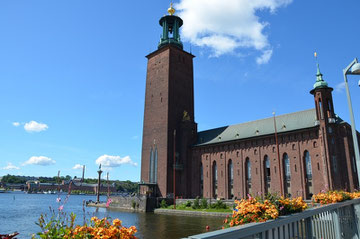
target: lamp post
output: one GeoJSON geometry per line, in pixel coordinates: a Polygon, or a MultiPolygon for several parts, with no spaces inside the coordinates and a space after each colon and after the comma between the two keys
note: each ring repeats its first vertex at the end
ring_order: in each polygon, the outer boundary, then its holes
{"type": "Polygon", "coordinates": [[[359,185],[360,175],[360,160],[359,147],[357,137],[353,112],[350,94],[349,88],[348,86],[347,75],[360,75],[360,63],[359,63],[357,58],[355,58],[343,71],[344,78],[348,104],[350,114],[351,126],[353,142],[355,155],[358,179],[358,183],[359,185]]]}
{"type": "Polygon", "coordinates": [[[100,195],[101,179],[101,174],[103,171],[101,169],[101,165],[100,163],[99,170],[97,171],[99,175],[98,178],[97,194],[97,201],[95,202],[100,203],[100,195]]]}

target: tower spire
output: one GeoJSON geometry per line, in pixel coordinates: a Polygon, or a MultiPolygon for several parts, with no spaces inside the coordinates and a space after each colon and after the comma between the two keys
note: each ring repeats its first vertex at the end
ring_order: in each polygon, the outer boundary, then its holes
{"type": "Polygon", "coordinates": [[[175,11],[174,7],[173,9],[173,4],[171,0],[170,6],[167,11],[169,11],[167,12],[171,15],[174,15],[175,11]]]}
{"type": "Polygon", "coordinates": [[[317,51],[316,53],[315,51],[314,56],[316,60],[317,68],[316,81],[314,85],[313,86],[314,89],[322,88],[326,88],[328,87],[328,83],[323,79],[323,74],[321,73],[319,65],[317,55],[317,51]]]}

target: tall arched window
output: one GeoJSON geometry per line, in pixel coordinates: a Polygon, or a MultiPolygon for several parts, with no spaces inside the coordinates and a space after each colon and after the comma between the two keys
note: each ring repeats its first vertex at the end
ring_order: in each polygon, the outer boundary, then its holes
{"type": "Polygon", "coordinates": [[[306,190],[306,198],[309,199],[311,198],[313,194],[312,179],[312,170],[311,159],[310,155],[308,151],[305,151],[304,154],[304,158],[305,172],[306,190]]]}
{"type": "Polygon", "coordinates": [[[213,164],[213,197],[216,198],[217,198],[217,187],[218,177],[217,168],[216,161],[214,161],[213,164]]]}
{"type": "Polygon", "coordinates": [[[149,182],[153,182],[153,178],[154,164],[154,159],[153,150],[151,147],[150,152],[149,168],[149,182]]]}
{"type": "Polygon", "coordinates": [[[204,197],[203,192],[203,166],[201,162],[200,164],[200,196],[204,197]]]}
{"type": "Polygon", "coordinates": [[[290,163],[288,155],[285,152],[283,155],[284,177],[284,190],[285,194],[287,194],[291,196],[291,176],[290,163]]]}
{"type": "Polygon", "coordinates": [[[246,173],[246,192],[247,194],[251,194],[252,193],[251,188],[251,163],[249,158],[247,157],[245,161],[246,173]]]}
{"type": "Polygon", "coordinates": [[[266,154],[264,157],[264,172],[265,188],[265,193],[268,193],[270,190],[271,175],[270,172],[270,161],[268,156],[266,154]]]}
{"type": "Polygon", "coordinates": [[[158,159],[158,152],[157,147],[155,147],[154,158],[154,170],[153,168],[154,172],[154,177],[153,182],[156,183],[157,183],[157,175],[158,159]]]}
{"type": "Polygon", "coordinates": [[[233,164],[231,158],[228,163],[228,196],[230,199],[233,198],[233,164]]]}

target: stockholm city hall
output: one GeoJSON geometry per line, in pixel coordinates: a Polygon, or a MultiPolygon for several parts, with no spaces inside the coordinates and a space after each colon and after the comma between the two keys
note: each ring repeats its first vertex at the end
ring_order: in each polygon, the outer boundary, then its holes
{"type": "Polygon", "coordinates": [[[249,194],[273,192],[308,198],[324,189],[338,189],[353,190],[358,188],[358,183],[350,125],[335,114],[331,88],[324,79],[318,65],[315,83],[310,93],[313,97],[315,107],[311,109],[243,123],[198,132],[194,116],[194,100],[193,55],[183,50],[183,45],[180,38],[179,30],[184,21],[174,14],[176,9],[168,8],[168,15],[163,16],[159,22],[163,32],[157,50],[146,56],[148,60],[147,68],[142,150],[140,193],[158,197],[173,197],[175,189],[175,197],[190,198],[201,197],[227,199],[242,198],[249,194]]]}

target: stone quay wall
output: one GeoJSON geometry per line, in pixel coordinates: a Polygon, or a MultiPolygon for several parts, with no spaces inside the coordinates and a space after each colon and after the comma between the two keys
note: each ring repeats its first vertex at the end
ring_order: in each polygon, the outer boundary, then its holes
{"type": "Polygon", "coordinates": [[[109,208],[113,208],[123,210],[139,212],[151,212],[156,208],[158,203],[156,198],[151,198],[144,196],[114,196],[110,197],[112,201],[109,208]]]}

